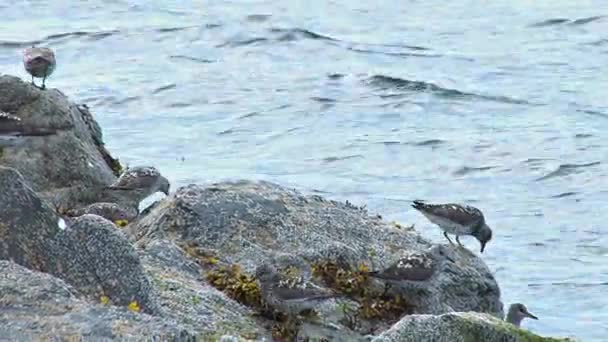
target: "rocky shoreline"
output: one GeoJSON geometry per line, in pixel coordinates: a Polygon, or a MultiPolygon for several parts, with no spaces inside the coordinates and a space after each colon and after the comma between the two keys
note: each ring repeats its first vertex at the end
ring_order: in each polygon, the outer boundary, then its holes
{"type": "Polygon", "coordinates": [[[101,201],[105,190],[123,171],[118,161],[104,148],[102,132],[87,106],[74,104],[57,89],[40,90],[15,77],[2,75],[0,79],[0,111],[18,117],[24,127],[53,131],[45,136],[19,136],[0,144],[0,336],[18,340],[59,339],[209,341],[278,340],[357,341],[567,341],[541,337],[503,322],[504,313],[498,284],[484,262],[470,251],[443,245],[435,245],[422,238],[413,228],[389,223],[359,207],[314,196],[307,196],[272,183],[245,180],[181,187],[123,224],[112,218],[80,212],[75,218],[66,214],[101,201]],[[310,318],[294,320],[270,309],[254,275],[257,268],[266,262],[298,278],[343,295],[341,299],[322,302],[310,318]],[[399,281],[388,283],[370,276],[370,271],[387,269],[398,263],[407,266],[399,281]]]}

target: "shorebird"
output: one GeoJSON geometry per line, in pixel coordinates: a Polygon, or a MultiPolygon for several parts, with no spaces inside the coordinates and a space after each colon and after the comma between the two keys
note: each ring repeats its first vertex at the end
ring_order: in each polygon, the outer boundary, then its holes
{"type": "Polygon", "coordinates": [[[404,254],[396,261],[383,270],[379,271],[372,271],[368,272],[368,275],[375,278],[391,281],[423,281],[428,279],[433,275],[435,268],[435,262],[432,257],[430,252],[426,251],[420,252],[415,251],[411,252],[407,252],[404,254]]]}
{"type": "Polygon", "coordinates": [[[321,301],[342,296],[304,280],[302,277],[289,277],[282,274],[272,265],[265,263],[257,267],[255,275],[260,285],[262,296],[266,303],[275,309],[289,316],[294,317],[303,311],[312,309],[321,301]]]}
{"type": "Polygon", "coordinates": [[[538,321],[538,318],[527,310],[526,306],[520,303],[513,303],[509,308],[509,310],[505,320],[506,321],[513,324],[518,327],[520,327],[521,322],[525,317],[531,318],[538,321]]]}
{"type": "Polygon", "coordinates": [[[0,147],[15,146],[19,141],[23,141],[23,138],[28,137],[38,137],[56,134],[61,129],[66,129],[70,127],[52,128],[40,127],[30,124],[24,124],[20,117],[4,112],[0,112],[0,147]]]}
{"type": "Polygon", "coordinates": [[[31,46],[33,47],[25,49],[23,56],[23,61],[25,69],[32,77],[32,84],[37,87],[34,81],[34,77],[41,78],[43,79],[41,89],[45,89],[45,80],[54,72],[56,65],[56,61],[54,53],[50,48],[38,47],[31,46]]]}
{"type": "Polygon", "coordinates": [[[492,238],[492,231],[485,221],[483,213],[477,208],[470,206],[451,203],[445,204],[428,204],[417,200],[413,202],[412,207],[422,213],[428,220],[437,225],[444,231],[444,235],[451,244],[453,244],[447,233],[456,235],[456,240],[461,247],[462,245],[459,240],[459,236],[466,235],[470,235],[476,238],[481,244],[481,253],[483,253],[485,246],[492,238]]]}
{"type": "Polygon", "coordinates": [[[94,203],[82,208],[68,210],[66,213],[67,216],[74,217],[81,216],[87,214],[94,214],[105,218],[115,223],[123,221],[132,222],[138,215],[136,208],[124,207],[114,203],[102,202],[97,203],[94,203]]]}
{"type": "Polygon", "coordinates": [[[137,205],[145,198],[159,191],[163,192],[165,195],[169,195],[170,183],[155,167],[149,166],[136,166],[138,167],[127,168],[114,183],[105,188],[115,195],[130,202],[134,202],[137,205]]]}

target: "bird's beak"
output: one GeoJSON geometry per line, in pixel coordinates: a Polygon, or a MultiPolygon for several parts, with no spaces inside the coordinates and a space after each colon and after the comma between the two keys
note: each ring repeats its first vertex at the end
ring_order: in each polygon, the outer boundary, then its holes
{"type": "Polygon", "coordinates": [[[170,181],[169,183],[168,179],[164,178],[163,181],[164,181],[164,185],[161,190],[164,194],[168,196],[170,191],[170,181]]]}
{"type": "Polygon", "coordinates": [[[483,253],[486,245],[486,242],[482,242],[484,243],[481,243],[481,248],[480,253],[483,253]]]}
{"type": "Polygon", "coordinates": [[[534,315],[527,311],[525,311],[524,314],[528,317],[535,320],[538,320],[538,318],[534,315]]]}

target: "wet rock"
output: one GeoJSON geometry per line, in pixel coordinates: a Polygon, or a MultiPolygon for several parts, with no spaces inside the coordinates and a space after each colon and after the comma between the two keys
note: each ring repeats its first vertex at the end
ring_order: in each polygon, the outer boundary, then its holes
{"type": "Polygon", "coordinates": [[[96,299],[105,294],[116,305],[128,305],[135,300],[144,312],[157,312],[158,308],[153,299],[150,288],[134,248],[123,234],[109,221],[94,215],[85,215],[76,219],[69,225],[61,225],[59,216],[25,183],[25,179],[14,169],[0,166],[0,208],[0,259],[11,260],[30,269],[46,272],[63,279],[83,293],[96,299]]]}
{"type": "Polygon", "coordinates": [[[42,198],[49,201],[59,207],[69,208],[78,207],[94,202],[94,198],[100,188],[111,183],[116,179],[117,163],[108,153],[102,143],[99,127],[86,108],[77,106],[69,101],[66,96],[56,89],[41,90],[13,76],[1,75],[0,80],[0,112],[5,112],[20,119],[20,125],[27,129],[43,130],[56,133],[52,134],[19,137],[11,146],[3,146],[0,155],[0,165],[12,167],[18,170],[24,177],[30,187],[40,194],[42,198]]]}
{"type": "Polygon", "coordinates": [[[395,325],[372,340],[372,342],[435,342],[439,341],[460,342],[492,341],[513,342],[563,342],[574,341],[568,338],[559,339],[539,336],[524,329],[520,329],[493,316],[481,313],[471,312],[455,312],[441,315],[414,315],[405,317],[395,325]]]}
{"type": "Polygon", "coordinates": [[[69,339],[78,340],[93,338],[96,340],[137,339],[163,338],[162,341],[195,341],[195,335],[191,334],[185,327],[169,319],[156,317],[143,313],[131,312],[127,308],[88,302],[79,297],[79,291],[62,280],[45,273],[35,272],[9,261],[0,260],[0,322],[0,335],[4,339],[16,341],[49,340],[69,339]]]}
{"type": "MultiPolygon", "coordinates": [[[[318,196],[306,196],[267,182],[239,181],[213,184],[207,187],[191,185],[182,188],[158,204],[143,218],[129,227],[128,232],[136,240],[144,244],[158,240],[171,239],[181,244],[190,242],[214,251],[221,262],[239,265],[246,272],[253,274],[257,266],[266,261],[284,269],[290,265],[300,270],[300,274],[321,286],[328,286],[311,274],[317,265],[329,262],[350,269],[356,269],[362,264],[373,271],[388,269],[400,260],[422,255],[428,257],[428,261],[416,264],[410,279],[391,285],[391,291],[411,304],[412,313],[426,313],[439,314],[451,311],[479,311],[502,317],[503,311],[498,285],[483,261],[470,252],[452,247],[433,246],[412,230],[398,229],[369,214],[363,209],[352,205],[326,200],[318,196]]],[[[340,321],[340,310],[334,307],[334,315],[323,319],[335,323],[340,321]]],[[[381,280],[369,283],[371,288],[381,292],[385,284],[381,280]]]]}

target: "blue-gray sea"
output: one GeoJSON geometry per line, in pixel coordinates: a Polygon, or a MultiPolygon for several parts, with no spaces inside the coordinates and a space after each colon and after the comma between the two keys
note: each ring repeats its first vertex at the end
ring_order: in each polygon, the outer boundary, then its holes
{"type": "MultiPolygon", "coordinates": [[[[575,336],[585,341],[605,341],[608,337],[608,158],[608,9],[607,1],[462,1],[453,3],[428,1],[320,1],[194,0],[18,1],[0,0],[0,72],[28,78],[21,66],[21,50],[33,43],[54,48],[59,64],[47,86],[59,88],[76,102],[87,103],[102,126],[107,147],[126,165],[155,164],[176,186],[238,178],[265,179],[311,193],[364,205],[388,219],[413,224],[428,239],[444,243],[440,230],[408,206],[411,199],[470,203],[482,209],[495,235],[482,257],[498,278],[504,303],[522,302],[541,319],[524,321],[524,327],[541,334],[575,336]]],[[[465,245],[479,254],[477,241],[465,237],[465,245]]]]}

